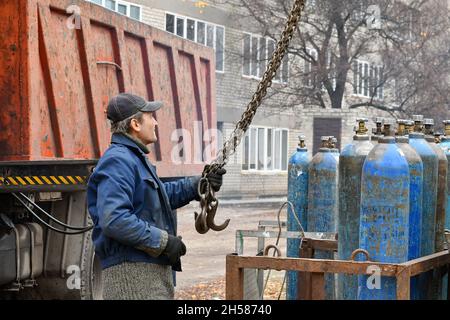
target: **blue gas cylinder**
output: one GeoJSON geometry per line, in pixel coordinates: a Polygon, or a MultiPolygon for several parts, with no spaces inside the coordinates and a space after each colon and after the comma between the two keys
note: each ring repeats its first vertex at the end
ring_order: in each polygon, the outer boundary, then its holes
{"type": "MultiPolygon", "coordinates": [[[[300,227],[298,221],[306,232],[307,224],[307,216],[308,184],[308,167],[311,160],[311,156],[306,147],[305,140],[305,136],[302,135],[298,137],[300,141],[296,151],[290,158],[288,168],[288,199],[293,205],[298,218],[296,219],[290,207],[288,208],[287,227],[287,231],[300,231],[300,227]]],[[[297,271],[287,271],[287,283],[286,298],[289,300],[293,300],[297,299],[297,271]]],[[[291,239],[287,238],[287,257],[299,257],[299,251],[300,239],[291,239]]]]}
{"type": "MultiPolygon", "coordinates": [[[[444,120],[445,134],[441,139],[440,147],[442,148],[446,155],[448,162],[449,166],[450,164],[450,120],[444,120]]],[[[448,168],[447,173],[447,201],[445,224],[445,229],[446,229],[450,230],[450,188],[448,184],[450,184],[450,168],[448,168]]]]}
{"type": "MultiPolygon", "coordinates": [[[[338,159],[331,151],[328,141],[329,137],[325,136],[321,138],[322,142],[322,146],[316,155],[312,158],[309,168],[308,195],[307,226],[307,231],[312,232],[336,232],[336,222],[338,211],[338,159]]],[[[325,277],[325,291],[326,299],[335,299],[335,283],[333,274],[327,274],[325,277]]],[[[322,259],[333,259],[334,253],[329,251],[316,250],[313,258],[322,259]]]]}
{"type": "MultiPolygon", "coordinates": [[[[423,191],[422,212],[420,250],[420,256],[425,256],[435,253],[435,237],[436,207],[438,180],[438,157],[431,147],[426,141],[423,131],[423,116],[417,115],[413,115],[414,125],[414,132],[409,134],[410,144],[420,156],[423,164],[423,191]]],[[[420,299],[426,299],[430,296],[431,292],[432,272],[419,274],[419,293],[420,299]]]]}
{"type": "Polygon", "coordinates": [[[412,260],[420,257],[420,236],[422,213],[423,191],[423,163],[420,156],[409,143],[409,139],[405,126],[407,120],[397,120],[398,128],[396,138],[397,145],[400,149],[405,157],[408,163],[410,171],[410,209],[409,232],[409,249],[408,260],[412,260]]]}
{"type": "Polygon", "coordinates": [[[425,135],[425,139],[436,154],[438,158],[438,183],[436,211],[435,238],[435,252],[439,252],[444,250],[445,239],[444,235],[446,212],[447,190],[447,180],[448,162],[445,153],[439,145],[436,142],[433,131],[434,121],[433,119],[424,119],[424,123],[425,127],[424,131],[425,135]]]}
{"type": "MultiPolygon", "coordinates": [[[[450,165],[450,120],[444,120],[443,122],[445,130],[445,134],[441,139],[440,146],[445,153],[448,161],[449,167],[450,165]]],[[[446,210],[445,225],[445,229],[450,230],[450,185],[449,187],[450,179],[450,167],[447,168],[447,197],[446,210]]],[[[448,294],[448,273],[443,277],[443,281],[442,296],[443,300],[447,300],[448,294]]]]}
{"type": "MultiPolygon", "coordinates": [[[[436,211],[435,238],[435,252],[440,252],[445,250],[445,239],[444,235],[446,214],[447,188],[448,161],[445,153],[440,146],[436,143],[436,138],[434,135],[434,119],[424,119],[424,127],[425,139],[438,157],[438,183],[436,211]]],[[[433,279],[431,299],[440,299],[442,296],[442,280],[443,274],[441,270],[435,269],[433,272],[433,279]]]]}
{"type": "MultiPolygon", "coordinates": [[[[379,262],[394,263],[402,263],[408,261],[409,213],[409,197],[410,179],[408,162],[396,144],[391,128],[394,122],[386,118],[384,126],[384,137],[380,138],[375,146],[365,159],[362,172],[361,195],[360,228],[360,248],[367,251],[371,260],[379,262]]],[[[384,277],[374,282],[366,275],[359,275],[358,280],[358,299],[365,300],[389,300],[396,299],[396,279],[391,277],[384,277]]]]}
{"type": "MultiPolygon", "coordinates": [[[[403,153],[409,165],[410,179],[410,201],[409,224],[409,245],[408,260],[416,259],[420,257],[420,237],[422,213],[423,189],[423,164],[421,159],[415,150],[409,144],[409,137],[405,134],[409,133],[406,128],[407,120],[401,120],[397,120],[398,128],[396,138],[397,145],[403,153]]],[[[413,301],[419,299],[418,277],[411,278],[410,296],[413,301]]]]}
{"type": "MultiPolygon", "coordinates": [[[[372,149],[373,145],[370,141],[367,131],[366,125],[367,119],[361,118],[357,120],[358,124],[352,143],[348,144],[342,151],[339,158],[339,175],[338,179],[339,185],[338,243],[338,260],[349,260],[353,251],[359,248],[360,199],[361,191],[361,176],[363,164],[366,157],[372,149]]],[[[337,298],[341,300],[356,300],[357,296],[358,282],[357,275],[338,274],[338,283],[337,298]]]]}

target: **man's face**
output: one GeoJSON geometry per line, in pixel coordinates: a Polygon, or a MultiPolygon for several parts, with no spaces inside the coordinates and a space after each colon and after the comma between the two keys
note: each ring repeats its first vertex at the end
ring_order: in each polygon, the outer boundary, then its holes
{"type": "Polygon", "coordinates": [[[132,126],[134,133],[133,135],[142,141],[146,145],[153,143],[157,141],[156,130],[156,126],[158,125],[157,121],[153,118],[153,113],[145,112],[140,123],[136,120],[131,120],[134,122],[132,126]]]}

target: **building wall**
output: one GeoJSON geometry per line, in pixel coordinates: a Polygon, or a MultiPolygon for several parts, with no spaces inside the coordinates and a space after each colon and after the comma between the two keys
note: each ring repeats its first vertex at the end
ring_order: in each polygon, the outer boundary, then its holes
{"type": "MultiPolygon", "coordinates": [[[[243,35],[241,31],[227,27],[225,34],[226,51],[225,64],[225,73],[216,73],[217,84],[216,88],[217,92],[218,120],[224,123],[223,127],[224,137],[228,137],[250,101],[258,83],[256,79],[249,79],[242,76],[242,59],[240,55],[243,35]]],[[[276,196],[285,196],[287,191],[287,172],[249,172],[242,171],[242,143],[234,157],[231,161],[234,164],[226,166],[227,174],[224,179],[224,185],[220,196],[225,197],[253,198],[276,196]]],[[[296,148],[298,132],[297,122],[292,113],[282,109],[283,101],[276,97],[271,99],[270,105],[263,103],[258,110],[251,125],[284,128],[288,129],[288,153],[296,148]]]]}
{"type": "MultiPolygon", "coordinates": [[[[232,27],[236,25],[229,17],[230,12],[214,7],[199,8],[194,6],[192,1],[181,2],[174,0],[129,0],[143,6],[142,18],[143,22],[165,30],[165,11],[225,26],[225,52],[224,73],[216,72],[217,121],[221,123],[224,139],[228,137],[239,120],[257,87],[259,81],[242,76],[242,42],[243,32],[232,27]]],[[[372,120],[375,116],[387,116],[386,112],[365,108],[361,108],[349,110],[345,105],[342,109],[337,109],[299,106],[294,110],[284,107],[284,100],[279,95],[266,100],[255,115],[252,125],[257,126],[268,126],[288,129],[288,158],[295,152],[298,142],[298,134],[306,135],[307,146],[312,153],[313,146],[314,118],[340,118],[342,123],[341,142],[341,148],[352,140],[354,126],[358,117],[366,117],[372,120]]],[[[287,192],[287,172],[242,172],[242,143],[226,165],[227,173],[224,179],[224,184],[219,195],[224,198],[255,198],[275,196],[285,196],[287,192]]],[[[272,86],[280,86],[275,82],[272,86]]],[[[368,126],[373,127],[373,121],[368,126]]]]}
{"type": "Polygon", "coordinates": [[[152,8],[143,5],[142,10],[142,21],[152,26],[160,29],[164,29],[165,27],[165,11],[163,10],[152,8]]]}
{"type": "MultiPolygon", "coordinates": [[[[377,116],[389,116],[386,112],[364,107],[356,109],[348,109],[345,102],[343,109],[337,109],[313,107],[300,107],[293,110],[285,107],[283,98],[275,96],[261,105],[254,118],[252,125],[259,126],[272,126],[289,129],[288,144],[288,158],[295,152],[298,142],[298,135],[302,134],[306,136],[306,141],[309,151],[313,150],[313,129],[314,118],[341,118],[341,148],[352,141],[357,118],[368,117],[370,121],[369,127],[373,127],[373,119],[377,116]]],[[[229,136],[255,91],[258,81],[253,79],[249,79],[242,76],[242,58],[236,52],[240,52],[242,45],[242,31],[230,28],[226,28],[226,40],[227,55],[225,59],[225,74],[217,73],[217,93],[218,121],[224,121],[225,138],[229,136]]],[[[221,192],[222,196],[233,197],[254,197],[285,196],[287,192],[287,172],[277,173],[250,173],[241,171],[242,143],[239,150],[226,167],[227,171],[224,181],[224,187],[221,192]]],[[[272,86],[278,86],[275,82],[272,86]]]]}

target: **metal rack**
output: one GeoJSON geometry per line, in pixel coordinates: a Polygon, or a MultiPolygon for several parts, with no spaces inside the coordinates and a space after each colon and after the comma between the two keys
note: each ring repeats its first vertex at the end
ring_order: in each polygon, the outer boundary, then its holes
{"type": "Polygon", "coordinates": [[[400,264],[382,263],[370,261],[355,261],[312,259],[313,252],[317,249],[324,250],[337,250],[337,240],[328,240],[314,239],[305,237],[300,253],[301,258],[270,257],[264,256],[243,256],[235,254],[229,254],[226,258],[226,300],[241,300],[244,296],[243,278],[245,268],[261,269],[288,270],[299,271],[299,298],[307,300],[323,300],[325,296],[324,279],[325,273],[365,274],[372,275],[368,270],[375,266],[379,268],[381,276],[395,277],[397,281],[397,300],[410,300],[410,278],[417,275],[430,270],[439,269],[444,273],[449,271],[450,263],[450,252],[447,250],[400,264]]]}

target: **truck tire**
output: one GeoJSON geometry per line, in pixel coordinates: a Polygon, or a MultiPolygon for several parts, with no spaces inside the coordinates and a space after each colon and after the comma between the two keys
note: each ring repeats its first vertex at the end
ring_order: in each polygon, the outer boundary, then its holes
{"type": "MultiPolygon", "coordinates": [[[[0,292],[0,298],[22,299],[67,300],[65,299],[78,300],[95,300],[102,299],[101,267],[99,259],[97,258],[92,240],[92,230],[80,235],[64,237],[52,231],[47,230],[46,242],[47,252],[44,263],[46,270],[40,277],[36,278],[37,286],[32,288],[25,288],[17,292],[0,292]]],[[[86,202],[84,192],[78,192],[64,197],[62,201],[56,202],[50,211],[53,216],[66,223],[76,225],[91,225],[92,221],[87,211],[86,202]],[[72,201],[72,219],[68,219],[65,209],[69,204],[72,201]]]]}
{"type": "Polygon", "coordinates": [[[95,249],[91,239],[91,231],[85,239],[85,244],[82,257],[81,266],[81,278],[80,299],[85,300],[103,300],[102,294],[103,290],[101,272],[102,270],[99,258],[95,255],[95,249]]]}

